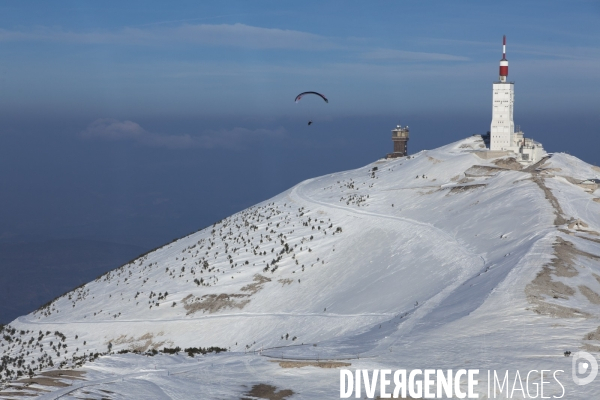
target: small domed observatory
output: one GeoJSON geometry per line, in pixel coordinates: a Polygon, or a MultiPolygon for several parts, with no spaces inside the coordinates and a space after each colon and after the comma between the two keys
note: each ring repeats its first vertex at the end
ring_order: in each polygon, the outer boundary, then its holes
{"type": "Polygon", "coordinates": [[[392,130],[393,153],[387,154],[386,158],[395,158],[407,156],[407,143],[409,139],[409,126],[403,127],[401,125],[397,125],[397,127],[392,130]]]}

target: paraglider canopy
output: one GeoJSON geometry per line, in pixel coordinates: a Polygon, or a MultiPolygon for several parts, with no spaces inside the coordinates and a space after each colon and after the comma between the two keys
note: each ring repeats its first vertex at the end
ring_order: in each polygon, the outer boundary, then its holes
{"type": "Polygon", "coordinates": [[[295,97],[295,102],[298,102],[303,96],[308,94],[312,94],[316,95],[320,97],[327,103],[328,103],[328,100],[324,95],[317,92],[311,91],[309,91],[301,93],[295,97]]]}

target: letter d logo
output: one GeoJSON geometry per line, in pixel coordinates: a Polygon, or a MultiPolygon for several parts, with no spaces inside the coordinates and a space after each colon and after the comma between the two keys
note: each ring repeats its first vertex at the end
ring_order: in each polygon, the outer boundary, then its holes
{"type": "Polygon", "coordinates": [[[596,377],[598,373],[598,363],[596,359],[591,354],[581,351],[583,352],[578,352],[573,355],[572,364],[572,377],[575,384],[580,385],[586,385],[592,382],[596,377]],[[589,372],[589,375],[584,377],[579,377],[585,374],[589,372]]]}

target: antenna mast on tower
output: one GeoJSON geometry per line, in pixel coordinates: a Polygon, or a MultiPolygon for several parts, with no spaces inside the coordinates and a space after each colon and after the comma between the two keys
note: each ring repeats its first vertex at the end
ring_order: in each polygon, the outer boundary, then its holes
{"type": "Polygon", "coordinates": [[[504,34],[503,39],[503,56],[501,60],[500,59],[499,77],[499,81],[502,82],[506,82],[506,78],[508,75],[508,61],[506,58],[506,37],[504,34]]]}

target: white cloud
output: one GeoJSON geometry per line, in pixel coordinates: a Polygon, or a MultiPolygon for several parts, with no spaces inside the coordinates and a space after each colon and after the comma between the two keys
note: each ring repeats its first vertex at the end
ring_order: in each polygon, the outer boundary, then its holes
{"type": "Polygon", "coordinates": [[[28,31],[12,31],[0,29],[0,41],[38,41],[95,44],[161,45],[177,43],[181,43],[216,46],[227,46],[258,49],[290,49],[321,50],[330,49],[336,46],[331,39],[315,34],[293,30],[258,27],[237,23],[235,24],[185,24],[175,27],[126,28],[116,31],[76,32],[44,27],[28,31]]]}
{"type": "Polygon", "coordinates": [[[85,137],[90,138],[98,138],[110,140],[139,139],[148,134],[139,124],[131,121],[120,121],[112,119],[98,119],[90,124],[81,134],[85,137]]]}
{"type": "Polygon", "coordinates": [[[231,25],[190,25],[186,24],[174,29],[173,34],[182,40],[186,40],[194,43],[216,45],[226,45],[251,48],[287,48],[313,50],[322,50],[334,47],[334,44],[327,38],[317,35],[301,31],[266,28],[250,26],[238,23],[231,25]]]}
{"type": "Polygon", "coordinates": [[[271,129],[258,129],[252,130],[238,127],[230,130],[208,131],[200,135],[163,135],[147,131],[138,124],[131,121],[122,121],[104,118],[92,122],[85,130],[81,132],[81,136],[89,139],[112,140],[129,140],[147,146],[174,149],[199,148],[209,149],[214,148],[224,148],[232,150],[241,150],[247,144],[259,141],[282,138],[286,135],[285,128],[271,129]]]}
{"type": "MultiPolygon", "coordinates": [[[[507,46],[507,58],[511,59],[511,54],[522,54],[535,57],[527,57],[531,58],[561,59],[586,60],[598,60],[600,57],[600,49],[597,47],[592,47],[583,45],[573,46],[567,46],[559,44],[548,45],[540,43],[531,44],[511,43],[509,39],[507,46]]],[[[501,56],[501,41],[489,42],[460,40],[445,38],[428,38],[416,40],[419,44],[460,48],[466,51],[470,48],[474,48],[478,50],[495,51],[497,56],[501,56]]],[[[588,35],[585,39],[589,39],[588,35]]],[[[565,34],[570,34],[566,31],[565,34]]]]}
{"type": "Polygon", "coordinates": [[[363,53],[363,58],[373,60],[387,60],[410,61],[468,61],[470,58],[448,54],[428,52],[416,52],[381,48],[369,52],[363,53]]]}

